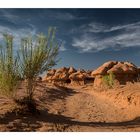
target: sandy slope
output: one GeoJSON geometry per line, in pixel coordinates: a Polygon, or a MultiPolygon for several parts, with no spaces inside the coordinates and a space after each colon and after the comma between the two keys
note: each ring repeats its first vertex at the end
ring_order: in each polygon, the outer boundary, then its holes
{"type": "MultiPolygon", "coordinates": [[[[133,85],[110,90],[101,92],[94,90],[92,85],[84,86],[70,86],[66,87],[54,86],[50,85],[46,88],[38,86],[38,91],[36,95],[36,99],[39,105],[40,115],[35,116],[27,115],[21,116],[17,115],[17,116],[13,113],[7,113],[5,116],[1,115],[0,124],[0,130],[3,131],[140,131],[140,119],[138,118],[140,114],[139,103],[140,96],[139,95],[139,85],[133,85]]],[[[3,102],[0,103],[1,107],[0,114],[5,114],[9,108],[9,102],[3,99],[3,102]]]]}

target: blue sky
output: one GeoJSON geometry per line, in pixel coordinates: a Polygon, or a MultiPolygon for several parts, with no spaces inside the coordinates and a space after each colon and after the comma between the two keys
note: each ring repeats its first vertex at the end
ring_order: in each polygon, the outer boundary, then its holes
{"type": "Polygon", "coordinates": [[[110,60],[126,61],[130,61],[134,63],[138,66],[140,66],[140,9],[0,9],[0,39],[2,39],[2,33],[5,32],[10,33],[14,35],[15,45],[18,46],[20,38],[26,36],[27,34],[34,35],[41,32],[47,34],[48,27],[57,27],[57,33],[56,35],[58,40],[63,42],[60,51],[59,55],[60,61],[56,67],[67,66],[73,66],[77,68],[94,69],[103,63],[110,60]]]}

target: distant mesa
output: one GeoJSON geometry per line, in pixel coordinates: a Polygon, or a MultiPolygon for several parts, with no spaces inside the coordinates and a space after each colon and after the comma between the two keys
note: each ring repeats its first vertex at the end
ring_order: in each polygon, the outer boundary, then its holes
{"type": "Polygon", "coordinates": [[[115,77],[115,80],[120,84],[125,84],[128,82],[133,82],[137,81],[138,77],[140,73],[140,68],[139,68],[135,65],[133,63],[127,62],[112,61],[108,61],[99,67],[95,70],[89,70],[87,71],[83,69],[76,70],[76,69],[72,67],[66,68],[68,67],[64,67],[57,69],[53,69],[49,70],[45,76],[46,77],[43,77],[42,81],[45,82],[53,83],[62,85],[69,84],[80,85],[84,85],[89,83],[93,83],[94,86],[97,87],[102,85],[103,79],[102,81],[103,76],[108,75],[110,74],[108,73],[113,73],[115,77]]]}

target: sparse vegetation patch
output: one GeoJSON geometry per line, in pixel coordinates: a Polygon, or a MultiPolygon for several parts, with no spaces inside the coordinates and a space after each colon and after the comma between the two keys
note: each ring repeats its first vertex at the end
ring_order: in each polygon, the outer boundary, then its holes
{"type": "Polygon", "coordinates": [[[114,88],[113,87],[115,83],[115,76],[111,71],[108,75],[104,75],[102,78],[103,82],[103,84],[110,88],[114,88]]]}

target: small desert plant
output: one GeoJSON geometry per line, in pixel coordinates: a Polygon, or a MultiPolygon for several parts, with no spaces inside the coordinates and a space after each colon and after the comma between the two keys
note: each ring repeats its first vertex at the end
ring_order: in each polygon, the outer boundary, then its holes
{"type": "Polygon", "coordinates": [[[20,68],[20,72],[22,76],[23,80],[24,78],[26,82],[26,93],[27,97],[26,100],[27,106],[33,110],[33,108],[35,109],[36,105],[35,107],[33,97],[34,93],[36,84],[35,84],[37,76],[45,71],[46,71],[56,64],[57,60],[56,61],[56,57],[58,53],[58,44],[55,39],[55,30],[54,28],[50,28],[48,32],[48,36],[41,34],[38,35],[35,40],[31,37],[29,37],[22,39],[20,51],[18,51],[18,57],[20,68]]]}
{"type": "Polygon", "coordinates": [[[103,82],[103,84],[110,88],[114,88],[113,87],[115,83],[115,76],[111,71],[108,75],[104,75],[102,78],[103,82]]]}
{"type": "Polygon", "coordinates": [[[19,84],[19,78],[18,67],[17,58],[14,57],[13,48],[13,37],[12,35],[4,34],[4,35],[6,46],[0,46],[0,93],[11,97],[14,97],[14,94],[19,84]]]}

